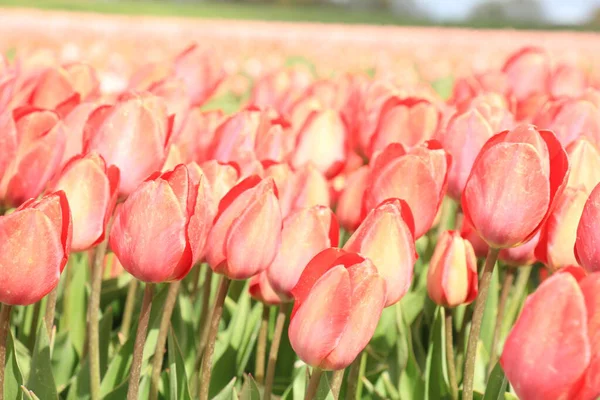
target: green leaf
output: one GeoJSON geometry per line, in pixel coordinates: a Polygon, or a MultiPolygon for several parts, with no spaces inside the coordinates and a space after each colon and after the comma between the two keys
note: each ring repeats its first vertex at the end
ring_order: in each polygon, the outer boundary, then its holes
{"type": "Polygon", "coordinates": [[[261,394],[256,382],[250,375],[244,374],[244,383],[241,390],[240,396],[239,400],[261,400],[261,394]]]}
{"type": "Polygon", "coordinates": [[[407,325],[409,326],[413,324],[417,317],[422,311],[424,306],[427,295],[425,291],[420,292],[410,291],[401,299],[400,304],[402,308],[402,313],[407,325]]]}
{"type": "MultiPolygon", "coordinates": [[[[103,400],[122,400],[126,398],[127,397],[128,385],[128,380],[126,380],[118,386],[112,391],[108,393],[104,396],[101,396],[103,400]]],[[[142,398],[144,397],[139,397],[142,398]]]]}
{"type": "Polygon", "coordinates": [[[370,346],[378,353],[384,357],[388,355],[398,341],[398,334],[396,316],[396,311],[395,307],[389,307],[384,309],[372,339],[370,342],[370,346]]]}
{"type": "Polygon", "coordinates": [[[40,398],[32,391],[28,389],[24,386],[21,386],[22,392],[26,397],[27,399],[32,400],[40,400],[40,398]]]}
{"type": "Polygon", "coordinates": [[[499,272],[500,268],[497,264],[492,275],[487,299],[485,305],[483,318],[481,328],[480,339],[483,343],[486,351],[488,355],[491,354],[491,349],[497,314],[499,291],[500,287],[499,280],[499,272]]]}
{"type": "Polygon", "coordinates": [[[67,388],[73,375],[79,361],[76,350],[73,346],[68,332],[61,332],[56,338],[54,343],[52,355],[52,369],[55,379],[58,393],[60,393],[67,388]]]}
{"type": "Polygon", "coordinates": [[[191,400],[188,384],[188,375],[186,372],[184,360],[176,338],[172,329],[170,329],[168,335],[167,342],[168,349],[169,381],[170,399],[187,400],[191,400]]]}
{"type": "Polygon", "coordinates": [[[30,373],[31,361],[31,355],[28,348],[25,345],[15,338],[13,342],[17,360],[24,382],[26,382],[28,378],[30,373]]]}
{"type": "Polygon", "coordinates": [[[118,278],[103,280],[102,284],[101,297],[101,309],[105,309],[109,305],[116,300],[122,300],[123,303],[126,297],[130,281],[133,279],[130,274],[121,274],[118,278]]]}
{"type": "Polygon", "coordinates": [[[45,325],[41,324],[38,330],[36,338],[37,338],[32,355],[30,372],[26,387],[37,395],[45,400],[53,399],[57,399],[58,395],[54,377],[52,371],[49,340],[45,325]]]}
{"type": "Polygon", "coordinates": [[[67,400],[86,400],[90,398],[90,377],[89,362],[86,358],[81,365],[76,375],[69,388],[67,400]]]}
{"type": "Polygon", "coordinates": [[[501,400],[505,398],[505,396],[507,385],[507,380],[499,361],[492,371],[488,379],[487,385],[483,400],[501,400]]]}
{"type": "Polygon", "coordinates": [[[59,323],[59,332],[68,332],[72,345],[76,351],[79,358],[83,358],[87,324],[86,320],[88,303],[88,293],[89,269],[87,263],[87,257],[83,255],[74,255],[71,258],[67,267],[67,273],[69,277],[62,300],[62,312],[59,323]]]}
{"type": "Polygon", "coordinates": [[[14,399],[18,400],[22,399],[23,392],[21,390],[21,386],[23,383],[23,377],[20,370],[14,342],[15,340],[10,329],[7,331],[6,346],[6,361],[4,387],[4,399],[14,399]]]}
{"type": "Polygon", "coordinates": [[[330,387],[329,380],[326,373],[323,373],[320,380],[315,397],[316,400],[334,400],[335,398],[332,392],[330,387]]]}
{"type": "Polygon", "coordinates": [[[102,316],[99,322],[99,345],[100,367],[101,377],[103,377],[108,367],[109,352],[110,346],[113,323],[114,318],[113,313],[112,307],[109,307],[102,316]]]}
{"type": "Polygon", "coordinates": [[[100,391],[100,395],[103,396],[107,395],[127,379],[132,360],[133,349],[134,347],[135,335],[131,335],[118,352],[109,364],[107,371],[101,383],[100,391]]]}
{"type": "Polygon", "coordinates": [[[454,80],[453,76],[449,76],[440,78],[432,82],[431,85],[432,87],[441,98],[445,100],[449,99],[452,94],[454,84],[454,80]]]}
{"type": "Polygon", "coordinates": [[[438,307],[434,314],[433,325],[431,331],[430,343],[427,356],[425,375],[425,399],[435,400],[445,398],[449,393],[449,385],[447,375],[445,340],[445,336],[444,327],[445,323],[444,318],[444,308],[438,307]]]}
{"type": "Polygon", "coordinates": [[[211,399],[214,400],[237,400],[234,396],[234,389],[235,383],[237,379],[235,376],[216,396],[211,399]]]}
{"type": "Polygon", "coordinates": [[[302,365],[301,367],[296,369],[296,371],[292,385],[292,392],[293,394],[292,399],[304,399],[307,383],[307,371],[308,369],[306,365],[302,365]]]}

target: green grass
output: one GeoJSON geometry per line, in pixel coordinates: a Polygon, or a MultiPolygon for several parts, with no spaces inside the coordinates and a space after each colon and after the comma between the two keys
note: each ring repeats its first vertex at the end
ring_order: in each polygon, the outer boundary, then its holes
{"type": "MultiPolygon", "coordinates": [[[[26,0],[0,0],[0,6],[15,7],[27,7],[43,9],[64,10],[113,14],[128,14],[158,16],[177,16],[182,17],[257,20],[288,21],[299,21],[332,23],[391,25],[439,25],[425,19],[413,19],[383,10],[363,10],[340,7],[333,5],[293,5],[251,2],[215,2],[205,1],[191,2],[135,0],[26,0]]],[[[592,28],[584,26],[557,26],[522,24],[510,24],[505,21],[466,21],[461,23],[441,24],[445,26],[466,26],[476,28],[483,28],[550,29],[572,29],[579,30],[592,28]]]]}

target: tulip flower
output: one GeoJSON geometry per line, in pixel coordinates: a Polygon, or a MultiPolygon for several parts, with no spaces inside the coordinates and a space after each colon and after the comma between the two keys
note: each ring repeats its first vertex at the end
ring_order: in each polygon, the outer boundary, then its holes
{"type": "Polygon", "coordinates": [[[553,131],[562,145],[566,147],[575,141],[581,136],[586,136],[594,140],[600,139],[600,121],[597,117],[599,110],[599,106],[589,99],[582,97],[583,98],[561,99],[547,103],[539,112],[533,121],[536,125],[553,131]]]}
{"type": "Polygon", "coordinates": [[[65,146],[65,136],[64,127],[57,114],[51,111],[26,107],[18,109],[13,112],[14,124],[14,130],[12,129],[13,123],[8,121],[9,130],[2,132],[7,137],[0,140],[0,149],[7,152],[0,155],[0,181],[0,203],[3,201],[9,207],[21,205],[27,199],[36,197],[44,191],[46,185],[58,168],[65,146]]]}
{"type": "Polygon", "coordinates": [[[535,235],[547,218],[554,205],[555,198],[561,194],[566,181],[569,167],[566,153],[551,131],[539,131],[533,126],[521,125],[511,131],[506,131],[492,137],[484,146],[476,159],[462,195],[462,207],[465,217],[478,233],[491,247],[498,248],[514,247],[529,240],[535,235]]]}
{"type": "Polygon", "coordinates": [[[192,44],[176,56],[173,65],[173,74],[184,82],[192,105],[197,106],[202,105],[217,89],[225,77],[225,72],[212,53],[204,49],[196,44],[192,44]]]}
{"type": "Polygon", "coordinates": [[[501,363],[507,377],[519,398],[523,400],[539,399],[595,400],[600,394],[600,382],[598,378],[600,371],[600,323],[597,317],[600,303],[600,274],[596,273],[585,278],[578,283],[572,275],[567,273],[558,273],[544,281],[534,293],[528,297],[523,310],[506,341],[501,358],[501,363]],[[548,304],[552,304],[552,311],[548,312],[548,304]]]}
{"type": "Polygon", "coordinates": [[[418,147],[407,152],[398,144],[393,144],[387,147],[372,163],[371,171],[363,200],[366,210],[370,210],[385,200],[391,198],[398,198],[406,201],[413,215],[415,224],[415,240],[426,233],[431,227],[438,212],[446,190],[447,174],[452,159],[441,147],[438,141],[430,141],[422,147],[418,147]]]}
{"type": "Polygon", "coordinates": [[[357,229],[361,221],[362,207],[362,200],[368,183],[369,173],[369,166],[363,166],[353,172],[347,177],[344,188],[338,199],[336,210],[336,214],[342,227],[349,231],[353,231],[357,229]]]}
{"type": "Polygon", "coordinates": [[[578,264],[577,260],[575,256],[574,248],[577,235],[577,228],[584,209],[584,206],[588,197],[588,192],[582,187],[567,187],[556,203],[556,205],[541,230],[541,235],[539,243],[535,249],[536,257],[554,271],[559,268],[578,264]]]}
{"type": "Polygon", "coordinates": [[[237,183],[239,176],[239,171],[234,164],[223,164],[213,160],[201,164],[202,171],[206,177],[210,186],[214,201],[217,205],[221,200],[231,189],[237,183]]]}
{"type": "Polygon", "coordinates": [[[595,272],[600,271],[600,250],[597,245],[598,241],[600,216],[600,184],[598,184],[591,193],[585,204],[578,224],[574,249],[576,259],[580,265],[590,272],[595,272]]]}
{"type": "Polygon", "coordinates": [[[55,288],[59,284],[60,275],[66,264],[70,253],[72,228],[71,217],[67,199],[62,191],[46,195],[39,200],[30,200],[24,203],[14,212],[5,216],[0,216],[0,253],[2,257],[0,272],[0,302],[9,305],[28,305],[38,302],[55,288]]]}
{"type": "Polygon", "coordinates": [[[99,243],[104,239],[106,226],[116,203],[119,183],[119,170],[114,166],[107,167],[102,157],[95,153],[91,153],[85,156],[77,156],[67,163],[63,170],[50,185],[51,191],[63,190],[69,203],[73,222],[73,229],[72,250],[77,251],[83,251],[99,243]]]}
{"type": "Polygon", "coordinates": [[[427,288],[429,296],[436,304],[446,307],[453,307],[463,304],[467,304],[473,301],[477,295],[478,288],[477,261],[473,248],[469,241],[462,238],[457,231],[444,231],[439,238],[429,266],[427,281],[427,288]]]}
{"type": "Polygon", "coordinates": [[[365,347],[373,335],[386,301],[386,283],[369,260],[354,253],[348,253],[339,249],[331,248],[323,251],[315,256],[306,267],[293,291],[295,301],[288,333],[291,345],[294,350],[303,361],[312,366],[328,370],[338,370],[347,367],[365,347]]]}
{"type": "Polygon", "coordinates": [[[204,162],[210,158],[208,152],[216,128],[221,122],[223,118],[223,112],[219,110],[203,111],[198,108],[192,108],[188,113],[179,132],[174,139],[175,143],[179,146],[183,159],[187,162],[193,161],[204,162]]]}
{"type": "Polygon", "coordinates": [[[269,178],[261,179],[254,175],[247,178],[232,188],[219,204],[217,215],[214,220],[214,224],[208,236],[206,259],[214,272],[225,275],[230,279],[242,280],[247,279],[265,270],[271,263],[275,257],[280,245],[282,225],[282,218],[275,185],[273,179],[269,178]]]}
{"type": "Polygon", "coordinates": [[[110,236],[110,246],[126,270],[138,279],[150,283],[168,282],[183,279],[200,257],[206,238],[201,236],[206,230],[204,224],[210,224],[210,220],[205,220],[203,211],[206,206],[203,195],[193,183],[185,166],[180,164],[173,170],[162,174],[156,173],[150,177],[137,188],[117,210],[110,236]]]}
{"type": "Polygon", "coordinates": [[[552,74],[550,85],[550,92],[553,98],[568,97],[576,97],[582,94],[585,90],[587,86],[586,78],[584,74],[583,70],[573,65],[565,64],[561,64],[555,68],[552,74]]]}
{"type": "Polygon", "coordinates": [[[161,99],[148,93],[129,93],[123,96],[114,106],[102,106],[91,114],[85,127],[84,140],[84,153],[96,151],[105,159],[106,163],[117,166],[121,172],[120,194],[126,196],[132,192],[150,175],[156,171],[160,170],[166,159],[172,127],[173,118],[167,116],[166,107],[161,99]]]}
{"type": "Polygon", "coordinates": [[[580,186],[589,194],[600,181],[600,149],[587,138],[582,137],[570,145],[566,150],[569,158],[570,170],[567,187],[571,187],[576,188],[580,186]]]}
{"type": "Polygon", "coordinates": [[[448,193],[454,200],[459,200],[474,162],[481,149],[485,143],[494,133],[490,124],[477,109],[472,109],[461,114],[455,115],[450,121],[447,128],[442,132],[439,138],[444,148],[452,157],[452,162],[448,175],[448,193]]]}
{"type": "Polygon", "coordinates": [[[537,247],[540,239],[540,230],[531,240],[516,247],[502,249],[499,253],[498,258],[506,265],[510,267],[515,267],[528,266],[534,264],[538,259],[535,253],[537,247]]]}
{"type": "Polygon", "coordinates": [[[61,163],[62,168],[72,158],[83,153],[83,141],[84,129],[88,119],[93,112],[98,108],[98,105],[92,102],[87,102],[76,105],[63,119],[64,129],[66,133],[66,144],[61,163]]]}
{"type": "Polygon", "coordinates": [[[279,294],[283,299],[288,300],[292,298],[292,290],[296,285],[304,269],[310,260],[318,253],[326,248],[338,246],[339,237],[339,227],[335,216],[329,208],[324,206],[315,206],[303,209],[294,212],[284,219],[281,235],[281,245],[274,260],[269,266],[267,275],[273,290],[279,294]]]}
{"type": "Polygon", "coordinates": [[[292,212],[298,210],[311,207],[317,205],[330,206],[331,201],[330,196],[330,190],[325,176],[315,167],[311,163],[302,167],[290,175],[285,182],[278,186],[282,215],[287,216],[292,212]]]}
{"type": "Polygon", "coordinates": [[[387,307],[396,303],[408,292],[412,281],[413,268],[417,258],[414,241],[414,223],[412,214],[406,202],[398,199],[388,199],[369,212],[365,219],[344,246],[344,250],[358,253],[370,259],[381,277],[387,282],[387,299],[385,305],[387,307]]]}
{"type": "Polygon", "coordinates": [[[401,143],[405,148],[411,148],[419,145],[428,140],[432,139],[440,124],[441,114],[435,105],[425,99],[417,98],[410,98],[402,99],[395,96],[386,101],[381,110],[377,127],[371,141],[371,146],[370,155],[374,152],[383,150],[388,145],[395,142],[401,143]]]}
{"type": "Polygon", "coordinates": [[[282,300],[272,287],[267,276],[267,272],[264,271],[256,275],[251,278],[249,284],[249,291],[251,296],[258,301],[270,306],[282,304],[282,300]]]}

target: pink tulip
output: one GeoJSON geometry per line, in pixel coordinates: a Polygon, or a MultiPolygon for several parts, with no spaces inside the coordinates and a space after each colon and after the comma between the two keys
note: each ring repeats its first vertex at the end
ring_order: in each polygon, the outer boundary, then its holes
{"type": "Polygon", "coordinates": [[[264,271],[250,278],[249,287],[249,291],[251,296],[256,300],[268,305],[272,306],[281,304],[282,302],[281,298],[278,295],[273,289],[267,277],[266,271],[264,271]]]}

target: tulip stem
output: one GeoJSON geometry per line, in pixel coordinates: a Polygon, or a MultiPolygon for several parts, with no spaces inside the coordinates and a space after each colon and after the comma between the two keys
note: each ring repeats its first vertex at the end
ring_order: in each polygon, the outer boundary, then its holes
{"type": "Polygon", "coordinates": [[[305,400],[313,400],[316,395],[323,371],[319,367],[315,367],[310,378],[307,390],[305,396],[305,400]]]}
{"type": "Polygon", "coordinates": [[[487,375],[490,375],[497,361],[497,356],[499,343],[501,334],[501,330],[505,312],[507,300],[513,283],[516,268],[508,267],[505,270],[505,276],[503,282],[500,298],[498,305],[496,323],[493,336],[490,359],[488,366],[487,375]]]}
{"type": "Polygon", "coordinates": [[[275,370],[279,349],[288,309],[290,303],[282,303],[279,307],[279,309],[276,321],[275,328],[269,354],[266,377],[264,395],[264,400],[270,400],[272,393],[272,387],[274,380],[275,370]]]}
{"type": "Polygon", "coordinates": [[[47,329],[48,337],[51,338],[54,321],[55,312],[57,300],[58,293],[58,288],[54,288],[47,296],[45,315],[45,324],[47,329]]]}
{"type": "Polygon", "coordinates": [[[108,242],[108,234],[106,234],[106,238],[97,246],[93,260],[91,282],[91,290],[88,307],[88,348],[90,375],[90,388],[91,400],[100,400],[100,385],[101,381],[100,362],[99,339],[99,321],[100,303],[102,280],[104,257],[106,253],[108,242]]]}
{"type": "Polygon", "coordinates": [[[358,380],[359,378],[363,353],[360,353],[352,363],[350,367],[348,376],[346,396],[346,400],[355,400],[357,397],[358,380]]]}
{"type": "Polygon", "coordinates": [[[202,267],[202,264],[198,263],[193,269],[190,273],[192,276],[192,278],[191,297],[192,302],[195,302],[198,293],[199,287],[200,275],[202,267]]]}
{"type": "Polygon", "coordinates": [[[343,380],[345,369],[341,369],[333,372],[330,385],[331,391],[334,399],[337,400],[339,397],[341,386],[343,380]]]}
{"type": "Polygon", "coordinates": [[[255,369],[255,378],[256,382],[260,385],[264,385],[265,371],[265,361],[266,355],[267,339],[269,327],[270,308],[267,304],[263,304],[263,309],[258,340],[257,345],[257,349],[255,369]]]}
{"type": "Polygon", "coordinates": [[[206,322],[211,314],[210,307],[210,298],[212,286],[212,281],[213,273],[211,268],[207,265],[204,281],[202,287],[203,293],[201,309],[201,314],[198,329],[200,333],[196,359],[194,367],[194,371],[197,371],[200,367],[204,352],[209,325],[206,322]]]}
{"type": "Polygon", "coordinates": [[[181,281],[176,281],[169,284],[167,296],[163,308],[163,312],[161,318],[155,351],[152,362],[151,388],[150,393],[150,400],[154,400],[158,399],[159,384],[164,355],[164,351],[171,320],[171,318],[181,283],[181,281]]]}
{"type": "Polygon", "coordinates": [[[463,376],[463,400],[473,400],[473,394],[474,372],[477,353],[477,348],[486,300],[488,295],[489,287],[496,261],[498,257],[499,249],[490,248],[487,255],[482,275],[479,282],[479,292],[475,301],[469,338],[467,345],[467,351],[465,359],[465,364],[463,376]]]}
{"type": "Polygon", "coordinates": [[[458,400],[458,387],[456,375],[456,370],[454,354],[453,337],[453,326],[452,309],[445,309],[445,328],[446,360],[449,380],[451,392],[451,396],[453,400],[458,400]]]}
{"type": "Polygon", "coordinates": [[[4,377],[5,371],[6,349],[6,342],[8,334],[10,327],[10,317],[12,306],[6,304],[2,304],[0,311],[0,400],[4,400],[4,377]]]}
{"type": "Polygon", "coordinates": [[[39,323],[39,319],[41,312],[41,306],[43,302],[39,301],[34,304],[33,314],[29,330],[28,344],[28,348],[32,351],[34,347],[37,335],[37,331],[39,323]]]}
{"type": "Polygon", "coordinates": [[[154,284],[147,283],[145,287],[143,300],[134,345],[133,358],[130,373],[127,400],[138,400],[138,396],[142,363],[143,359],[143,353],[149,322],[152,303],[152,299],[154,288],[154,284]]]}
{"type": "Polygon", "coordinates": [[[203,355],[200,376],[200,391],[199,400],[208,400],[210,383],[212,370],[212,358],[214,351],[216,338],[218,333],[219,323],[222,315],[224,303],[227,296],[228,289],[231,281],[227,276],[222,276],[221,280],[215,301],[211,318],[206,344],[206,348],[203,355]]]}
{"type": "Polygon", "coordinates": [[[129,282],[128,289],[124,309],[121,326],[120,332],[121,340],[125,342],[130,332],[133,314],[135,307],[135,303],[138,285],[138,280],[134,278],[129,282]]]}

